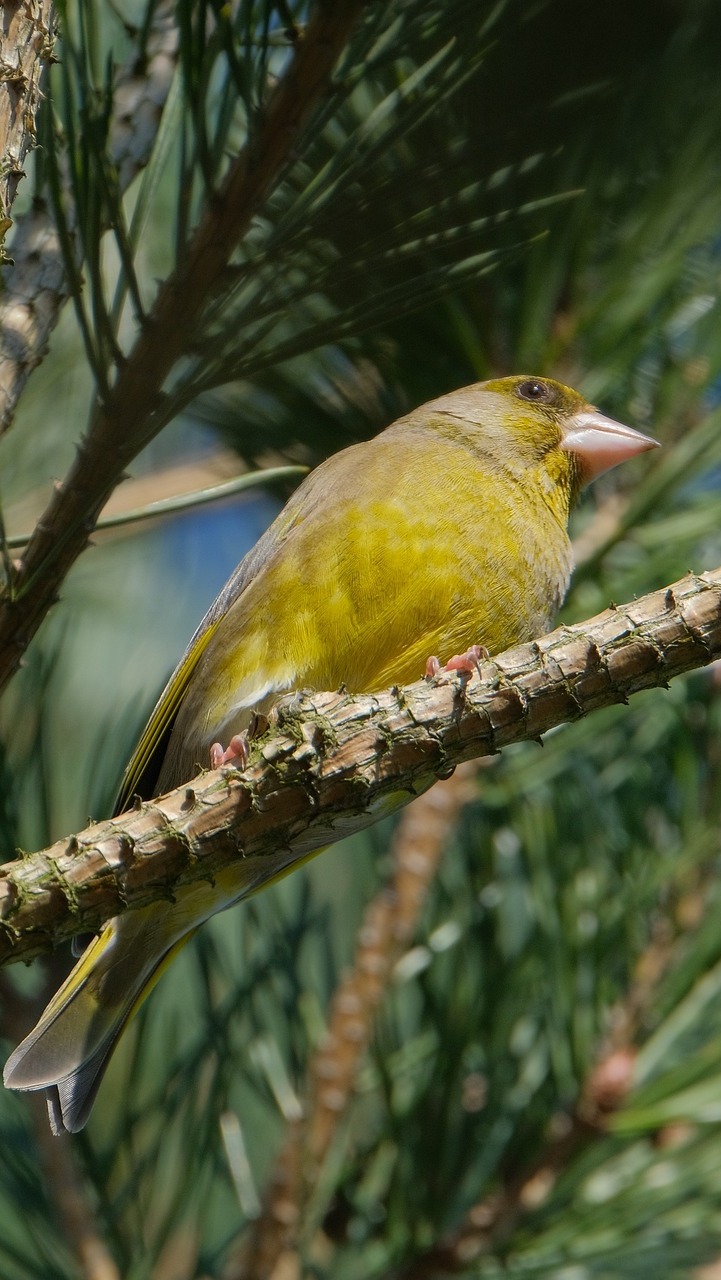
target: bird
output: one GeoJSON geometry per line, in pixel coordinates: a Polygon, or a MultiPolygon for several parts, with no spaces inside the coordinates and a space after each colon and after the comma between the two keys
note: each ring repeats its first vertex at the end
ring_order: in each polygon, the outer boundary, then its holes
{"type": "MultiPolygon", "coordinates": [[[[303,481],[254,548],[242,560],[198,627],[163,691],[126,769],[115,809],[121,813],[135,796],[157,796],[193,779],[200,764],[244,766],[249,736],[283,694],[295,690],[376,692],[441,670],[473,671],[480,653],[496,653],[547,631],[564,598],[573,566],[568,517],[583,487],[606,470],[658,444],[656,440],[603,415],[575,391],[550,378],[522,375],[480,382],[440,396],[400,418],[371,440],[352,445],[323,462],[303,481]]],[[[32,1031],[7,1060],[3,1082],[13,1090],[45,1090],[52,1132],[76,1132],[85,1125],[113,1048],[125,1026],[173,957],[204,920],[277,879],[289,869],[288,853],[244,861],[218,874],[213,882],[182,886],[172,902],[158,902],[119,915],[90,943],[32,1031]]]]}

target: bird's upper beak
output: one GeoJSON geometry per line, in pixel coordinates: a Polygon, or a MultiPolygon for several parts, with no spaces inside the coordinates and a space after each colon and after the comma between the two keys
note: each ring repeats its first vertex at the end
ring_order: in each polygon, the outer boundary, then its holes
{"type": "Polygon", "coordinates": [[[658,441],[607,417],[593,409],[579,411],[567,421],[560,447],[574,454],[580,462],[583,484],[587,484],[601,474],[628,459],[644,451],[661,446],[658,441]]]}

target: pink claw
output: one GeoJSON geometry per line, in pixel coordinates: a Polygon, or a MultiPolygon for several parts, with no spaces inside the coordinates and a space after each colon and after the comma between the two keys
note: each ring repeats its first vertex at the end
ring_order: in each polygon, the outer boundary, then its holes
{"type": "Polygon", "coordinates": [[[236,734],[231,739],[228,746],[225,750],[220,743],[216,742],[210,747],[210,769],[217,769],[228,763],[234,763],[236,768],[243,769],[247,765],[249,757],[249,751],[247,739],[244,734],[236,734]]]}
{"type": "Polygon", "coordinates": [[[480,673],[480,662],[489,658],[489,652],[482,645],[474,645],[462,654],[451,657],[446,664],[442,667],[437,657],[429,657],[426,664],[425,675],[427,679],[436,677],[443,671],[457,671],[463,674],[471,675],[475,672],[480,673]]]}
{"type": "Polygon", "coordinates": [[[489,659],[489,653],[483,646],[474,645],[462,654],[452,656],[445,665],[444,670],[451,671],[455,670],[472,676],[475,670],[480,674],[480,661],[489,659]]]}

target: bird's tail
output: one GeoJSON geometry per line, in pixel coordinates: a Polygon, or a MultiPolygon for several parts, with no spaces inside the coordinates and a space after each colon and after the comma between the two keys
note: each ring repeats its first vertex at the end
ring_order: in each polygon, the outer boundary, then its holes
{"type": "Polygon", "coordinates": [[[212,882],[201,881],[177,889],[172,905],[165,901],[130,911],[110,921],[99,936],[92,941],[31,1032],[9,1058],[4,1071],[4,1085],[17,1090],[46,1090],[51,1129],[54,1133],[79,1131],[85,1124],[110,1057],[120,1034],[178,950],[188,941],[203,920],[278,879],[318,851],[298,854],[286,851],[240,862],[218,873],[212,882]]]}
{"type": "Polygon", "coordinates": [[[109,922],[101,934],[95,938],[45,1010],[34,1029],[12,1054],[4,1069],[4,1085],[17,1090],[46,1090],[51,1129],[56,1133],[77,1131],[84,1126],[111,1054],[121,1032],[175,953],[194,933],[192,926],[179,938],[168,935],[168,903],[159,903],[128,913],[109,922]]]}

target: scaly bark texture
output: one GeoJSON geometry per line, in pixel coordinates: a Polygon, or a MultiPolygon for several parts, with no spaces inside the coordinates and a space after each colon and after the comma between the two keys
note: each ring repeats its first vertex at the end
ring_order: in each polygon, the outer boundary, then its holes
{"type": "Polygon", "coordinates": [[[42,74],[52,54],[55,20],[54,5],[46,0],[6,0],[0,14],[0,261],[3,257],[1,247],[6,233],[12,224],[10,213],[20,179],[24,176],[23,165],[27,155],[36,143],[35,121],[42,95],[40,85],[42,74]]]}
{"type": "Polygon", "coordinates": [[[289,865],[407,803],[464,760],[495,753],[510,743],[536,738],[551,728],[670,680],[721,656],[721,568],[698,576],[691,574],[667,588],[606,611],[586,623],[565,627],[484,663],[482,677],[466,683],[452,675],[375,695],[350,696],[342,691],[287,699],[278,706],[269,732],[255,744],[250,765],[243,773],[230,769],[203,775],[198,781],[36,853],[0,868],[0,963],[44,953],[72,934],[94,930],[110,916],[167,896],[176,885],[203,879],[241,859],[260,858],[285,849],[289,865]]]}
{"type": "MultiPolygon", "coordinates": [[[[44,204],[37,203],[17,223],[12,248],[13,265],[5,270],[0,305],[0,432],[7,431],[13,420],[17,403],[32,372],[44,358],[52,331],[69,296],[59,237],[55,224],[44,204]]],[[[119,189],[123,193],[149,160],[157,134],[158,125],[175,70],[178,53],[178,40],[173,0],[164,0],[156,6],[146,48],[146,56],[141,73],[137,67],[137,55],[119,77],[115,88],[113,121],[110,131],[109,157],[116,169],[119,189]]],[[[5,12],[11,9],[28,11],[29,5],[4,5],[5,12]]]]}
{"type": "MultiPolygon", "coordinates": [[[[11,209],[26,157],[36,142],[35,121],[42,95],[41,84],[42,75],[52,56],[55,24],[54,4],[45,0],[21,1],[4,3],[0,17],[0,265],[4,266],[2,293],[0,297],[0,431],[5,420],[8,387],[24,369],[26,344],[24,330],[33,315],[27,293],[26,259],[32,259],[35,275],[42,257],[42,245],[34,235],[26,248],[14,241],[10,260],[5,256],[4,237],[12,225],[11,209]]],[[[18,394],[25,381],[24,375],[18,385],[18,394]]],[[[57,286],[58,272],[57,266],[53,278],[57,286]]]]}

